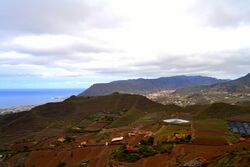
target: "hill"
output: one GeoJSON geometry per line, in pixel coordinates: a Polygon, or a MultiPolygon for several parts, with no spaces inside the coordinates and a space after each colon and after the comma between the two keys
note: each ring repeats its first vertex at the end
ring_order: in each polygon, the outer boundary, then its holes
{"type": "MultiPolygon", "coordinates": [[[[250,122],[250,106],[240,106],[221,103],[180,107],[173,105],[163,105],[152,101],[143,96],[137,95],[115,93],[107,96],[97,96],[89,97],[73,96],[62,102],[56,103],[50,103],[33,108],[31,111],[0,116],[0,155],[4,156],[4,161],[0,161],[0,166],[60,166],[63,164],[67,166],[106,166],[110,164],[113,166],[123,165],[128,166],[152,166],[153,163],[156,166],[170,166],[167,164],[174,164],[171,166],[178,166],[197,159],[197,157],[201,157],[209,163],[219,164],[221,163],[219,158],[228,159],[227,154],[233,150],[242,151],[250,148],[250,144],[246,142],[239,142],[240,135],[231,133],[227,126],[227,119],[250,122]],[[192,124],[167,124],[162,121],[169,118],[178,118],[190,120],[192,124]],[[123,137],[123,141],[116,142],[112,142],[113,138],[123,137]],[[236,142],[228,143],[232,138],[236,142]],[[161,161],[158,157],[164,157],[161,161]],[[120,160],[114,157],[120,157],[120,160]],[[234,143],[232,146],[227,145],[234,143]],[[129,152],[133,150],[137,152],[129,152]],[[216,161],[212,161],[217,157],[216,161]]],[[[233,160],[237,161],[239,158],[235,155],[233,160]]]]}
{"type": "Polygon", "coordinates": [[[222,92],[221,91],[233,93],[235,92],[250,93],[250,73],[248,74],[247,75],[232,81],[226,83],[220,84],[218,84],[212,85],[210,89],[215,90],[213,91],[218,91],[222,92]]]}
{"type": "MultiPolygon", "coordinates": [[[[4,143],[3,141],[5,138],[5,142],[9,142],[19,137],[23,137],[33,135],[38,136],[38,132],[44,131],[48,132],[52,129],[60,129],[63,131],[68,128],[74,126],[85,126],[86,122],[89,124],[93,122],[96,118],[100,118],[104,116],[113,120],[109,126],[112,127],[122,126],[126,126],[131,124],[137,121],[142,117],[148,114],[159,113],[157,117],[162,117],[162,114],[168,115],[172,111],[177,111],[182,109],[176,106],[165,106],[158,103],[152,101],[143,96],[138,95],[120,94],[112,94],[107,96],[85,97],[79,97],[73,96],[66,100],[62,102],[56,103],[50,103],[46,104],[36,107],[29,111],[20,113],[6,115],[0,116],[0,145],[4,143]]],[[[47,136],[42,134],[42,137],[47,136]]]]}
{"type": "Polygon", "coordinates": [[[224,103],[213,103],[215,104],[201,105],[197,105],[189,106],[185,107],[185,110],[193,114],[193,119],[212,119],[210,118],[217,119],[229,119],[233,117],[240,116],[243,118],[248,115],[250,114],[250,110],[249,106],[242,106],[232,105],[224,103]]]}
{"type": "Polygon", "coordinates": [[[116,92],[124,93],[139,94],[145,94],[161,90],[172,90],[198,85],[209,85],[217,83],[222,83],[228,81],[209,77],[199,76],[174,76],[172,77],[164,77],[156,79],[139,79],[127,80],[115,81],[108,83],[95,84],[93,85],[78,96],[92,96],[105,95],[110,94],[116,92]]]}
{"type": "Polygon", "coordinates": [[[214,93],[218,92],[231,93],[250,93],[250,73],[240,78],[230,81],[222,83],[218,83],[210,85],[196,86],[185,88],[178,89],[175,93],[184,95],[188,94],[201,93],[214,93]]]}

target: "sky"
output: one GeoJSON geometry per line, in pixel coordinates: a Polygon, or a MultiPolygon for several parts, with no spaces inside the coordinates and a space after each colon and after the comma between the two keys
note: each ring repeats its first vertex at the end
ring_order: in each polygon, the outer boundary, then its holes
{"type": "Polygon", "coordinates": [[[250,1],[245,0],[137,0],[0,0],[0,89],[21,88],[86,88],[92,84],[116,80],[136,78],[153,78],[180,75],[200,75],[231,79],[242,76],[250,72],[250,1]]]}

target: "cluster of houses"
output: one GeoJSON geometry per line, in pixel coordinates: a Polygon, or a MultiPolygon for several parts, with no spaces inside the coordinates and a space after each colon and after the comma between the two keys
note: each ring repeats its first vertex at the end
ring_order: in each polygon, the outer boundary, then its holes
{"type": "Polygon", "coordinates": [[[231,121],[230,121],[227,122],[227,123],[230,130],[234,133],[246,135],[250,135],[250,123],[248,122],[231,121]]]}
{"type": "MultiPolygon", "coordinates": [[[[140,135],[145,136],[143,137],[152,136],[153,134],[153,132],[149,131],[139,131],[133,130],[135,131],[131,131],[126,134],[128,135],[124,135],[128,137],[128,138],[133,137],[140,135]]],[[[119,136],[112,138],[110,142],[107,141],[103,144],[107,146],[110,144],[124,142],[125,137],[122,135],[120,136],[119,136]]],[[[78,146],[79,148],[82,147],[88,146],[88,145],[87,141],[81,141],[78,146]]],[[[64,143],[66,140],[66,138],[62,136],[58,138],[57,137],[57,141],[61,143],[64,143]]],[[[76,130],[79,130],[75,128],[73,128],[76,130]]],[[[54,148],[54,145],[53,146],[54,148]]]]}
{"type": "MultiPolygon", "coordinates": [[[[104,143],[102,144],[104,145],[106,146],[115,144],[116,143],[128,143],[127,139],[134,137],[133,140],[133,142],[138,142],[139,144],[143,137],[150,137],[154,136],[154,133],[151,131],[143,130],[139,130],[133,129],[135,130],[128,131],[127,134],[125,134],[117,135],[104,143]]],[[[168,142],[172,142],[179,141],[183,139],[186,139],[188,135],[192,136],[191,135],[187,133],[176,133],[173,135],[169,135],[165,140],[168,142]]],[[[189,123],[189,121],[180,119],[171,119],[167,120],[164,120],[164,122],[172,124],[184,124],[189,123]]],[[[79,148],[87,146],[90,146],[94,144],[92,144],[88,143],[86,142],[88,141],[80,141],[78,146],[79,148]]],[[[65,142],[65,137],[59,137],[58,139],[57,137],[57,141],[62,143],[65,142]]],[[[127,150],[135,151],[136,148],[132,148],[132,146],[128,145],[127,146],[127,150]]],[[[93,145],[101,145],[101,144],[95,144],[93,145]]]]}
{"type": "MultiPolygon", "coordinates": [[[[129,134],[126,136],[131,137],[132,137],[140,135],[144,137],[148,137],[153,135],[153,132],[151,131],[142,130],[138,131],[135,130],[127,133],[129,134]]],[[[113,142],[120,142],[124,140],[124,137],[122,136],[114,138],[110,141],[113,142]]]]}

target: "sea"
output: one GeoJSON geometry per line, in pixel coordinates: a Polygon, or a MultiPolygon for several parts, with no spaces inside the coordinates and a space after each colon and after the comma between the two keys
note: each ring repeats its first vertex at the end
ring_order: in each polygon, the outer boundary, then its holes
{"type": "Polygon", "coordinates": [[[22,106],[37,105],[38,105],[50,102],[55,102],[62,101],[67,98],[73,95],[77,95],[83,91],[85,89],[0,89],[0,109],[4,109],[22,106]]]}

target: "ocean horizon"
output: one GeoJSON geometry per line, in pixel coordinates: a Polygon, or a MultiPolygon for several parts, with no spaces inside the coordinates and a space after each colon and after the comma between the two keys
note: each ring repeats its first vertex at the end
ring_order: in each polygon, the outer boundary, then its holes
{"type": "Polygon", "coordinates": [[[78,89],[72,88],[49,89],[41,88],[43,89],[0,89],[0,109],[4,109],[22,106],[34,105],[38,105],[50,102],[56,102],[61,101],[73,95],[77,95],[83,91],[84,91],[84,89],[76,88],[78,89]]]}

